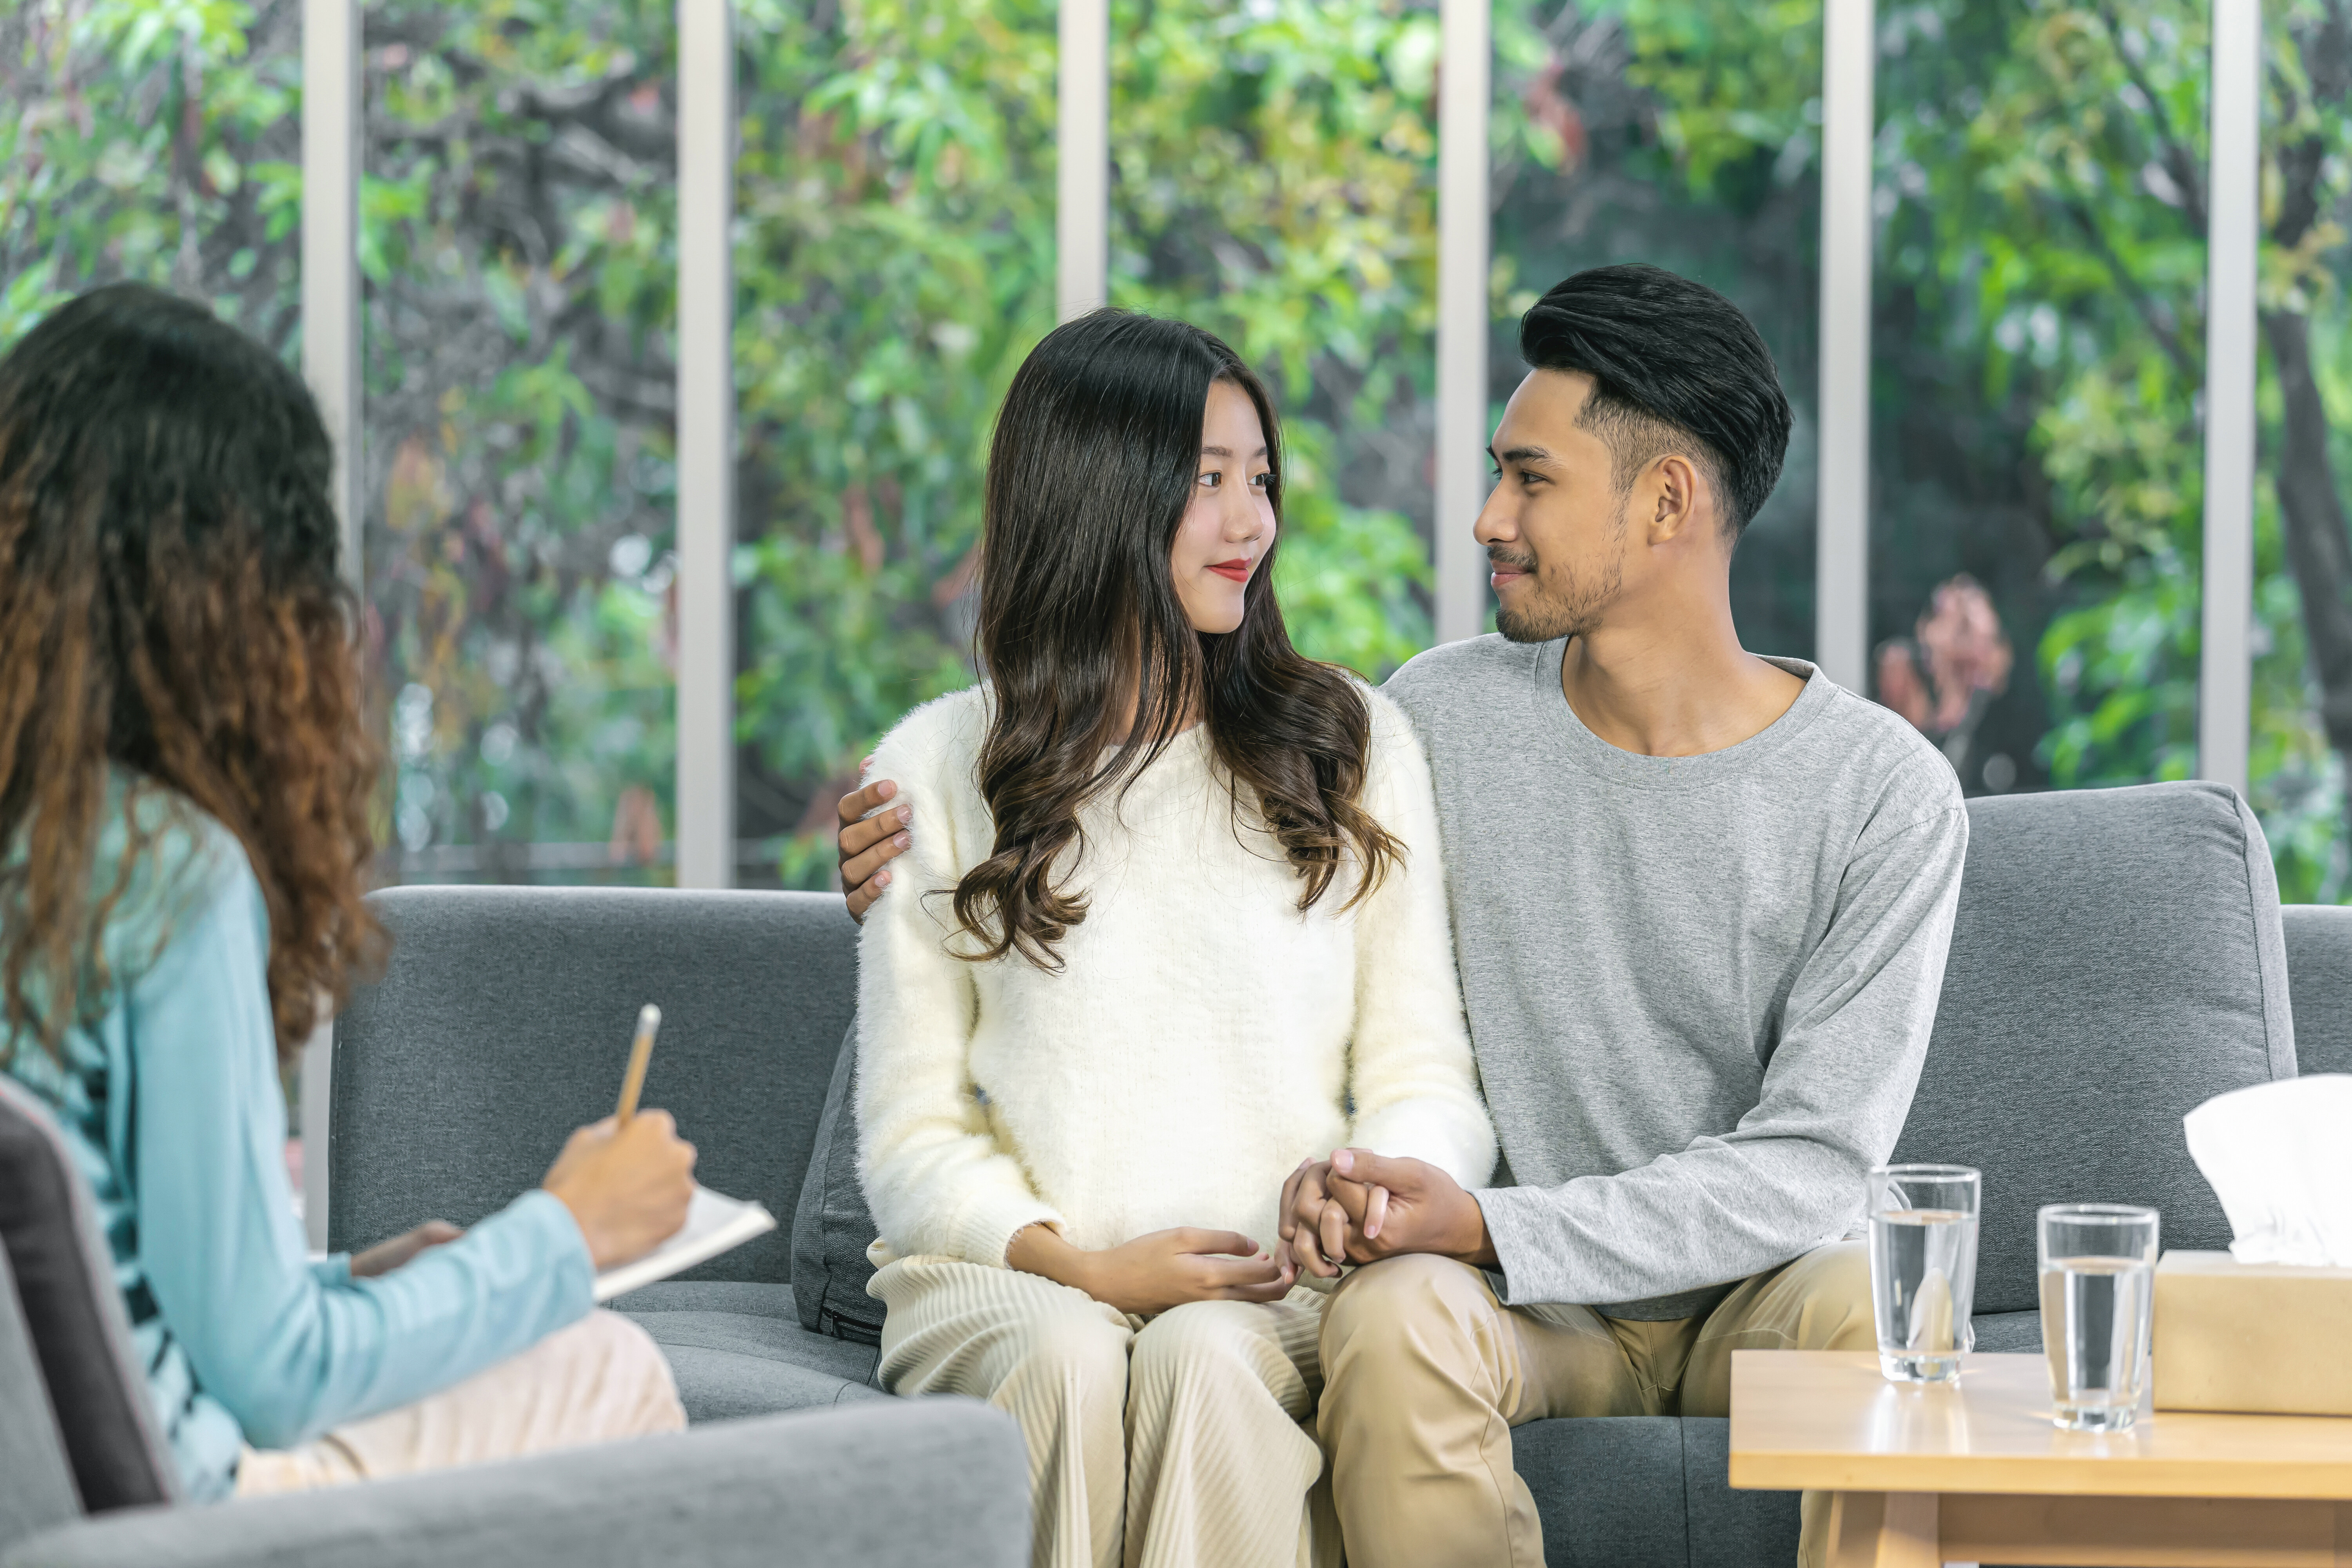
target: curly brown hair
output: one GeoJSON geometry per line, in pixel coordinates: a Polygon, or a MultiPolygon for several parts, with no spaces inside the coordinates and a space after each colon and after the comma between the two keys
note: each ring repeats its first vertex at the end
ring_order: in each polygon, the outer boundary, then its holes
{"type": "Polygon", "coordinates": [[[379,753],[365,720],[354,638],[356,598],[339,575],[328,437],[307,388],[284,364],[196,305],[136,284],[88,292],[43,321],[0,361],[0,1018],[7,1038],[58,1052],[65,1029],[90,1020],[110,992],[104,928],[172,814],[126,809],[127,844],[105,887],[94,886],[114,768],[130,771],[134,789],[209,815],[239,840],[265,900],[271,931],[268,976],[280,1062],[288,1061],[382,952],[383,933],[362,900],[379,753]],[[31,997],[77,998],[74,1006],[36,1005],[31,997]]]}

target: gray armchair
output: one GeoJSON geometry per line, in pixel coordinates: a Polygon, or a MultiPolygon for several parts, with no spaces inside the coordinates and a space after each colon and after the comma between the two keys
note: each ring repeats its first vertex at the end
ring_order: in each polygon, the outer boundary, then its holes
{"type": "Polygon", "coordinates": [[[707,1568],[772,1568],[782,1563],[1024,1568],[1029,1557],[1025,1447],[1008,1418],[974,1402],[875,1403],[854,1411],[787,1415],[323,1492],[197,1507],[176,1505],[173,1475],[153,1431],[103,1240],[54,1126],[28,1097],[0,1078],[0,1568],[226,1568],[226,1564],[376,1568],[453,1563],[583,1568],[677,1562],[707,1568]]]}

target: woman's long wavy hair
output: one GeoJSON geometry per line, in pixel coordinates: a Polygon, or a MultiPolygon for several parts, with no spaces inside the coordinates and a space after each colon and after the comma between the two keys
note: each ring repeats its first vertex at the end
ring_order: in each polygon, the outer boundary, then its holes
{"type": "Polygon", "coordinates": [[[379,756],[364,721],[353,638],[356,599],[338,575],[329,442],[310,393],[289,368],[200,307],[142,286],[122,284],[85,294],[41,323],[0,361],[0,1034],[58,1052],[64,1029],[89,1017],[108,992],[106,922],[172,811],[128,811],[129,843],[110,876],[96,867],[114,763],[134,773],[133,792],[170,791],[219,821],[241,842],[266,900],[270,933],[268,977],[280,1061],[289,1060],[382,946],[382,931],[362,900],[379,756]]]}
{"type": "Polygon", "coordinates": [[[1246,587],[1243,624],[1230,634],[1201,634],[1191,626],[1171,578],[1171,548],[1195,488],[1208,391],[1219,380],[1239,387],[1254,403],[1267,440],[1270,499],[1279,519],[1282,475],[1276,418],[1264,386],[1226,343],[1189,324],[1104,309],[1047,334],[1013,377],[995,429],[987,476],[978,651],[995,694],[977,782],[996,824],[992,853],[963,876],[952,897],[956,919],[979,942],[974,960],[1019,953],[1043,969],[1060,967],[1056,943],[1086,915],[1086,899],[1062,883],[1083,852],[1081,809],[1139,774],[1197,717],[1230,784],[1237,819],[1250,807],[1299,875],[1302,911],[1320,900],[1350,858],[1359,870],[1343,909],[1367,894],[1402,849],[1358,802],[1366,777],[1370,719],[1364,698],[1343,671],[1302,657],[1291,644],[1272,586],[1275,551],[1269,549],[1246,587]]]}

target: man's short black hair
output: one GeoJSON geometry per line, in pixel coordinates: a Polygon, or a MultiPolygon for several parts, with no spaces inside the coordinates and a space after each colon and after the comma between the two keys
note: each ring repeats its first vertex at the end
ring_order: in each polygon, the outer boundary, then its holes
{"type": "Polygon", "coordinates": [[[1536,370],[1589,373],[1597,385],[1579,421],[1611,447],[1614,481],[1622,495],[1646,464],[1688,442],[1725,500],[1727,530],[1737,538],[1772,491],[1781,470],[1792,418],[1769,350],[1748,319],[1723,295],[1667,270],[1644,263],[1585,269],[1555,286],[1525,313],[1520,328],[1520,353],[1536,370]]]}

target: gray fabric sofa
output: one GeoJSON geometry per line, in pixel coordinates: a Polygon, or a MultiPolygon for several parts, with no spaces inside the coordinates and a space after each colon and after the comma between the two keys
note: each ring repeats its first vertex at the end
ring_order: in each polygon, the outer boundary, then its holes
{"type": "MultiPolygon", "coordinates": [[[[2289,973],[2312,1027],[2305,1071],[2352,1068],[2352,910],[2281,912],[2261,830],[2231,791],[2208,784],[1972,801],[1972,844],[1939,1018],[1899,1157],[1972,1163],[1986,1172],[1976,1331],[1983,1350],[2038,1349],[2031,1217],[2036,1205],[2070,1199],[2152,1202],[2163,1210],[2168,1246],[2225,1246],[2227,1223],[2185,1152],[2179,1117],[2210,1095],[2296,1072],[2289,973]]],[[[534,1181],[570,1127],[608,1112],[637,1005],[656,1000],[667,1020],[646,1089],[699,1146],[708,1184],[793,1215],[854,997],[855,932],[835,898],[814,895],[413,887],[377,896],[398,945],[384,982],[355,1001],[337,1027],[331,1143],[331,1245],[362,1246],[430,1216],[472,1221],[534,1181]]],[[[1633,1418],[1536,1422],[1517,1432],[1516,1462],[1539,1500],[1550,1563],[1780,1568],[1794,1559],[1796,1497],[1728,1488],[1727,1421],[1633,1418]]],[[[782,1233],[622,1300],[667,1349],[696,1418],[874,1399],[872,1348],[803,1330],[794,1311],[788,1240],[782,1233]]]]}
{"type": "Polygon", "coordinates": [[[0,1568],[212,1568],[232,1564],[377,1568],[456,1563],[491,1568],[626,1568],[663,1561],[715,1568],[772,1568],[778,1563],[1026,1568],[1029,1533],[1025,1449],[1010,1419],[973,1401],[894,1402],[698,1426],[692,1432],[318,1494],[175,1507],[176,1479],[152,1426],[110,1258],[86,1191],[54,1126],[32,1100],[0,1077],[0,1568]]]}

